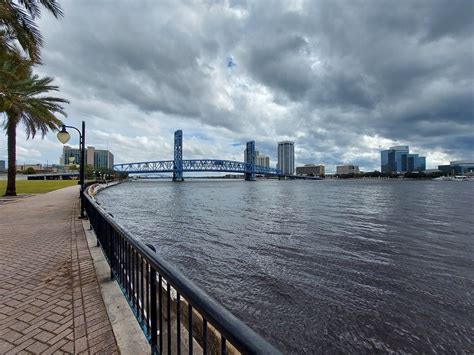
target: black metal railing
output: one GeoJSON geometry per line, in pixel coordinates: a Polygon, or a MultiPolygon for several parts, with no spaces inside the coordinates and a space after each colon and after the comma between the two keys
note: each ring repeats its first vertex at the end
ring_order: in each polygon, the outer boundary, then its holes
{"type": "Polygon", "coordinates": [[[242,353],[247,354],[280,354],[275,348],[197,286],[172,265],[164,260],[148,246],[134,237],[115,222],[112,215],[108,214],[95,200],[90,197],[86,190],[84,197],[86,212],[97,238],[111,269],[111,277],[118,282],[150,344],[152,354],[179,354],[183,353],[224,354],[242,353]]]}

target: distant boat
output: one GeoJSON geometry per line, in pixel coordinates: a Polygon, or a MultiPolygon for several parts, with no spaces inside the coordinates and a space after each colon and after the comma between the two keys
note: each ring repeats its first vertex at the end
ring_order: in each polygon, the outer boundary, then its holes
{"type": "Polygon", "coordinates": [[[466,176],[460,175],[458,175],[453,177],[451,176],[443,176],[435,178],[434,178],[431,180],[438,181],[467,181],[471,180],[466,176]]]}

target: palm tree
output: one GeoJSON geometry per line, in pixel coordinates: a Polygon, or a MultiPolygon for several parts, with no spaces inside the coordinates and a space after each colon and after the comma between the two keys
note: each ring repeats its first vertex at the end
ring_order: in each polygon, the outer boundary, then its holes
{"type": "Polygon", "coordinates": [[[8,166],[8,181],[5,196],[16,196],[16,129],[19,124],[23,123],[26,130],[27,138],[34,138],[39,131],[43,138],[49,129],[54,130],[59,128],[62,124],[61,120],[57,118],[55,114],[59,113],[66,116],[62,104],[69,102],[65,99],[47,96],[39,96],[50,91],[58,91],[58,87],[51,84],[53,79],[49,77],[40,78],[32,72],[31,62],[22,58],[19,52],[16,52],[15,60],[2,60],[0,67],[0,113],[4,113],[6,117],[3,125],[7,132],[8,166]]]}
{"type": "Polygon", "coordinates": [[[18,0],[15,2],[8,0],[0,0],[0,52],[9,52],[14,50],[14,43],[16,39],[20,45],[34,63],[40,63],[40,49],[43,43],[43,39],[34,20],[41,16],[41,5],[45,8],[57,18],[61,17],[63,13],[57,0],[18,0]]]}

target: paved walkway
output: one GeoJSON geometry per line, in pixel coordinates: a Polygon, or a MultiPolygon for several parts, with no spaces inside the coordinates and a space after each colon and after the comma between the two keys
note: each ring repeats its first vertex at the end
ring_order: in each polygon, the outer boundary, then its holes
{"type": "Polygon", "coordinates": [[[35,353],[118,353],[117,345],[101,295],[81,221],[76,218],[79,214],[78,205],[78,187],[74,186],[42,195],[33,196],[0,206],[0,354],[35,353]]]}

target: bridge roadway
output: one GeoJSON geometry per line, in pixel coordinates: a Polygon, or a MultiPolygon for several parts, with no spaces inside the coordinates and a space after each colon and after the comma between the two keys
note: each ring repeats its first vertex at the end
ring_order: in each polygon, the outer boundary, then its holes
{"type": "MultiPolygon", "coordinates": [[[[189,172],[220,172],[243,173],[250,173],[270,175],[283,176],[280,170],[273,168],[255,165],[253,170],[252,168],[252,164],[242,162],[226,160],[198,159],[191,160],[182,160],[182,171],[189,172]]],[[[172,159],[165,161],[157,161],[139,162],[120,164],[115,164],[113,167],[114,171],[121,172],[125,172],[130,174],[151,173],[173,173],[175,170],[175,163],[172,159]]]]}

